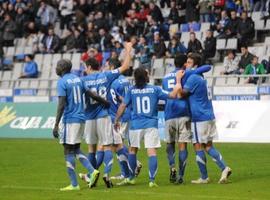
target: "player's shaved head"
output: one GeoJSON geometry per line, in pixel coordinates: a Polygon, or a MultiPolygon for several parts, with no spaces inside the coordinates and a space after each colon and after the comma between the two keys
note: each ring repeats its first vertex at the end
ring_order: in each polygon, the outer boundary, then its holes
{"type": "Polygon", "coordinates": [[[136,87],[140,89],[141,89],[147,84],[149,80],[148,75],[148,73],[144,68],[140,67],[141,68],[137,68],[134,73],[135,83],[136,87]]]}
{"type": "Polygon", "coordinates": [[[176,68],[182,68],[186,62],[187,58],[187,56],[183,54],[177,54],[175,57],[174,63],[176,68]]]}
{"type": "Polygon", "coordinates": [[[58,76],[62,76],[67,73],[71,73],[70,72],[72,68],[72,62],[70,60],[66,59],[62,59],[58,61],[57,64],[56,69],[56,73],[58,76]]]}

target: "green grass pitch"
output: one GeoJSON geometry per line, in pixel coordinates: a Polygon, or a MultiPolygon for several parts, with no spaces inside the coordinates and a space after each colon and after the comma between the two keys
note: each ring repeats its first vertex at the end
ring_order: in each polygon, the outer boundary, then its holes
{"type": "MultiPolygon", "coordinates": [[[[159,188],[148,188],[148,173],[146,152],[143,148],[137,157],[143,162],[142,172],[138,178],[136,186],[126,186],[118,187],[116,186],[112,189],[106,189],[102,180],[100,179],[96,188],[92,189],[88,189],[84,183],[80,180],[81,191],[72,192],[60,192],[59,188],[69,184],[64,162],[62,146],[58,144],[56,140],[16,139],[0,139],[0,200],[18,200],[22,199],[33,200],[55,200],[68,200],[95,199],[99,200],[106,199],[115,200],[124,199],[128,200],[133,199],[139,200],[144,199],[150,200],[161,199],[167,200],[176,199],[223,199],[227,200],[258,199],[270,199],[270,144],[216,144],[216,146],[222,153],[226,161],[234,171],[231,177],[231,183],[223,185],[217,183],[220,176],[220,172],[212,160],[208,157],[208,163],[207,164],[211,183],[207,185],[194,185],[190,184],[191,179],[199,178],[199,173],[195,161],[194,153],[189,144],[189,156],[184,185],[176,185],[170,184],[168,178],[169,172],[165,150],[165,143],[158,153],[158,162],[159,170],[155,181],[159,184],[159,188]]],[[[113,174],[119,171],[118,163],[114,161],[113,174]]],[[[83,171],[79,162],[77,162],[77,172],[83,171]]],[[[84,144],[82,149],[87,150],[84,144]]]]}

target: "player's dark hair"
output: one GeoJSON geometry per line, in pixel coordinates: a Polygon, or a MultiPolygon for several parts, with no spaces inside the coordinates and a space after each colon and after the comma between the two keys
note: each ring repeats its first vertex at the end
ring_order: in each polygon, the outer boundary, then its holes
{"type": "Polygon", "coordinates": [[[89,67],[89,66],[94,70],[99,70],[100,67],[98,61],[94,58],[89,58],[89,59],[85,61],[86,66],[89,67]]]}
{"type": "Polygon", "coordinates": [[[197,53],[192,53],[188,55],[188,59],[189,58],[193,60],[194,67],[195,66],[201,65],[201,55],[197,53]]]}
{"type": "Polygon", "coordinates": [[[112,68],[113,66],[113,69],[117,69],[117,68],[121,67],[121,62],[117,59],[109,59],[109,64],[112,68]]]}
{"type": "Polygon", "coordinates": [[[144,68],[140,67],[141,68],[138,68],[134,71],[135,85],[137,88],[141,89],[147,84],[148,80],[148,76],[147,72],[144,68]]]}
{"type": "Polygon", "coordinates": [[[182,68],[186,62],[187,58],[187,56],[183,54],[179,54],[181,53],[177,54],[176,55],[174,61],[175,67],[178,68],[182,68]]]}
{"type": "Polygon", "coordinates": [[[70,60],[66,59],[62,59],[57,62],[57,67],[61,72],[63,74],[70,73],[70,72],[72,68],[72,62],[70,60]]]}

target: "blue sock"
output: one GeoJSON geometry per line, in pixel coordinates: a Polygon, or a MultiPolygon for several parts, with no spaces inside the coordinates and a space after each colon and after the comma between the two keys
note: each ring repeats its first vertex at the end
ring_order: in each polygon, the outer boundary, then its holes
{"type": "Polygon", "coordinates": [[[213,147],[211,147],[207,152],[212,158],[216,163],[221,170],[223,171],[225,169],[226,165],[223,159],[221,154],[213,147]]]}
{"type": "Polygon", "coordinates": [[[137,165],[137,161],[136,154],[128,154],[128,159],[129,173],[130,171],[129,176],[129,178],[132,179],[135,177],[135,170],[137,165]]]}
{"type": "Polygon", "coordinates": [[[67,172],[69,176],[72,186],[77,186],[78,184],[76,175],[75,170],[75,155],[73,154],[67,154],[66,156],[65,154],[65,159],[67,168],[67,172]]]}
{"type": "Polygon", "coordinates": [[[155,179],[155,177],[157,173],[157,156],[150,156],[148,159],[149,173],[149,177],[150,181],[154,181],[155,179]]]}
{"type": "Polygon", "coordinates": [[[77,158],[81,163],[88,171],[89,174],[93,173],[94,169],[94,168],[89,161],[87,157],[83,154],[81,150],[79,149],[80,150],[76,151],[76,156],[77,158]]]}
{"type": "Polygon", "coordinates": [[[94,156],[96,156],[95,153],[91,152],[93,153],[88,153],[88,159],[94,168],[96,169],[97,165],[96,157],[94,156]]]}
{"type": "Polygon", "coordinates": [[[184,176],[185,169],[186,165],[186,161],[188,156],[188,153],[186,149],[185,150],[179,151],[179,176],[182,177],[184,176]]]}
{"type": "Polygon", "coordinates": [[[118,159],[120,166],[121,170],[121,174],[126,178],[129,177],[128,159],[128,152],[125,152],[127,151],[123,148],[117,151],[118,159]]]}
{"type": "Polygon", "coordinates": [[[99,168],[101,165],[104,159],[104,151],[97,151],[96,154],[96,169],[100,169],[99,168]]]}
{"type": "Polygon", "coordinates": [[[175,143],[168,143],[167,146],[166,150],[167,154],[167,156],[169,163],[170,168],[176,167],[175,166],[175,143]]]}
{"type": "Polygon", "coordinates": [[[200,151],[196,151],[196,161],[198,165],[201,175],[201,178],[204,179],[208,178],[208,175],[206,165],[206,159],[205,152],[202,150],[198,150],[200,151]]]}
{"type": "Polygon", "coordinates": [[[110,174],[112,168],[113,160],[113,154],[111,150],[106,150],[104,153],[104,163],[105,165],[104,170],[104,174],[105,176],[110,174]]]}

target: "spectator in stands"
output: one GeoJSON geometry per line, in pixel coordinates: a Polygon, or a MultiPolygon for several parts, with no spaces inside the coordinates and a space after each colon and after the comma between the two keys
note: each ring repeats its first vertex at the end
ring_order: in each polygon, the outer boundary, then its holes
{"type": "Polygon", "coordinates": [[[54,31],[53,27],[50,27],[48,31],[48,34],[44,36],[42,40],[43,48],[43,53],[55,53],[59,50],[60,46],[60,40],[58,36],[54,33],[54,31]]]}
{"type": "Polygon", "coordinates": [[[174,24],[179,23],[180,19],[179,18],[179,14],[178,10],[176,6],[176,2],[177,1],[173,0],[170,2],[170,12],[168,18],[168,23],[170,24],[174,24]]]}
{"type": "Polygon", "coordinates": [[[26,62],[23,69],[23,72],[19,78],[37,78],[38,76],[38,67],[37,63],[33,60],[34,56],[29,54],[25,56],[25,62],[26,62]]]}
{"type": "Polygon", "coordinates": [[[239,67],[242,73],[243,71],[249,63],[250,65],[254,56],[253,54],[252,54],[248,51],[248,47],[246,45],[242,45],[241,47],[241,51],[242,55],[240,60],[239,63],[239,67]]]}
{"type": "Polygon", "coordinates": [[[227,38],[236,37],[237,35],[238,28],[240,21],[239,17],[237,17],[237,14],[235,10],[232,10],[230,13],[230,20],[226,30],[226,34],[227,38]]]}
{"type": "Polygon", "coordinates": [[[16,30],[19,30],[17,31],[16,32],[16,37],[20,38],[23,37],[24,33],[24,27],[27,23],[28,21],[28,17],[24,12],[23,8],[22,7],[18,7],[17,12],[16,19],[15,17],[16,26],[16,30]]]}
{"type": "Polygon", "coordinates": [[[16,14],[16,12],[12,3],[9,3],[8,6],[7,14],[8,12],[9,14],[13,20],[14,18],[15,20],[16,14]]]}
{"type": "Polygon", "coordinates": [[[16,11],[20,8],[24,10],[27,10],[26,4],[23,2],[21,1],[23,0],[16,0],[15,8],[15,12],[16,11]]]}
{"type": "Polygon", "coordinates": [[[122,44],[118,41],[115,41],[114,43],[114,47],[113,50],[118,54],[116,55],[120,55],[121,51],[122,53],[123,48],[122,44]]]}
{"type": "Polygon", "coordinates": [[[102,12],[97,12],[95,16],[94,25],[97,30],[101,29],[108,30],[110,29],[108,28],[110,28],[108,23],[108,19],[105,18],[102,12]]]}
{"type": "Polygon", "coordinates": [[[29,22],[25,24],[24,32],[24,36],[25,38],[32,37],[38,33],[38,29],[34,21],[29,21],[29,22]]]}
{"type": "Polygon", "coordinates": [[[4,16],[4,20],[1,22],[0,23],[0,34],[2,35],[3,39],[3,46],[11,46],[15,45],[13,44],[16,34],[16,24],[12,19],[10,14],[8,13],[7,12],[4,16]]]}
{"type": "Polygon", "coordinates": [[[188,46],[187,53],[197,53],[201,54],[202,52],[202,46],[200,41],[196,38],[196,34],[194,32],[190,32],[190,39],[188,43],[188,46]]]}
{"type": "Polygon", "coordinates": [[[209,29],[206,33],[206,38],[204,42],[204,48],[202,54],[202,62],[205,63],[209,58],[213,58],[215,56],[216,52],[216,39],[213,35],[213,32],[210,30],[209,29]]]}
{"type": "Polygon", "coordinates": [[[47,30],[49,26],[54,24],[57,18],[57,13],[55,9],[49,5],[43,0],[42,2],[41,0],[40,6],[37,13],[37,17],[41,18],[40,19],[41,28],[43,31],[47,30]]]}
{"type": "Polygon", "coordinates": [[[242,12],[241,17],[241,19],[238,26],[238,36],[240,44],[246,43],[247,44],[253,39],[255,30],[254,27],[254,23],[250,17],[249,19],[246,12],[242,12]]]}
{"type": "Polygon", "coordinates": [[[223,10],[221,13],[221,18],[216,26],[216,29],[218,32],[219,33],[218,38],[227,38],[226,36],[226,32],[227,28],[230,23],[230,19],[227,14],[227,11],[223,10]]]}
{"type": "Polygon", "coordinates": [[[154,21],[158,22],[163,23],[164,19],[160,9],[154,2],[155,1],[150,1],[149,6],[150,11],[149,14],[152,18],[154,21]]]}
{"type": "Polygon", "coordinates": [[[60,28],[62,31],[65,27],[66,25],[66,28],[69,28],[70,26],[71,21],[72,23],[73,9],[73,0],[61,0],[59,5],[60,19],[60,28]]]}
{"type": "Polygon", "coordinates": [[[172,40],[169,43],[166,54],[167,57],[174,57],[178,54],[180,53],[181,54],[186,54],[187,50],[187,48],[180,42],[178,37],[177,36],[173,36],[172,40]]]}
{"type": "Polygon", "coordinates": [[[84,29],[77,28],[74,30],[75,42],[75,47],[77,52],[83,52],[87,50],[86,36],[84,30],[84,29]]]}
{"type": "Polygon", "coordinates": [[[71,52],[75,52],[76,50],[76,39],[72,29],[67,29],[63,38],[62,39],[62,43],[64,47],[64,49],[63,50],[68,53],[71,52]]]}
{"type": "Polygon", "coordinates": [[[150,70],[151,66],[151,58],[150,49],[148,45],[147,46],[146,38],[143,36],[141,36],[139,40],[138,44],[135,51],[137,59],[139,60],[140,66],[146,69],[150,70]]]}
{"type": "Polygon", "coordinates": [[[241,74],[239,70],[239,65],[238,67],[239,61],[239,57],[237,56],[236,55],[235,51],[229,50],[228,52],[227,50],[227,55],[224,59],[223,65],[224,67],[224,71],[221,72],[222,75],[239,74],[241,74]]]}
{"type": "Polygon", "coordinates": [[[200,22],[208,22],[210,21],[210,17],[212,5],[212,0],[199,0],[199,6],[200,18],[200,22]]]}
{"type": "Polygon", "coordinates": [[[154,59],[159,58],[163,58],[161,57],[165,56],[166,51],[166,47],[164,42],[165,41],[161,40],[159,32],[155,32],[154,35],[154,39],[153,43],[151,47],[152,58],[154,59]]]}
{"type": "MultiPolygon", "coordinates": [[[[266,74],[266,71],[263,65],[259,63],[258,62],[258,58],[257,56],[253,56],[251,63],[252,64],[248,64],[245,69],[244,74],[245,75],[259,75],[266,74]]],[[[246,82],[247,83],[252,83],[257,84],[258,78],[259,77],[249,77],[246,82]]]]}
{"type": "Polygon", "coordinates": [[[186,22],[200,21],[199,20],[199,4],[198,6],[199,0],[189,0],[187,1],[186,2],[186,22]]]}
{"type": "Polygon", "coordinates": [[[105,29],[101,28],[99,31],[99,33],[97,41],[99,41],[99,50],[102,51],[109,51],[112,47],[112,42],[111,44],[112,36],[105,31],[105,29]]]}

